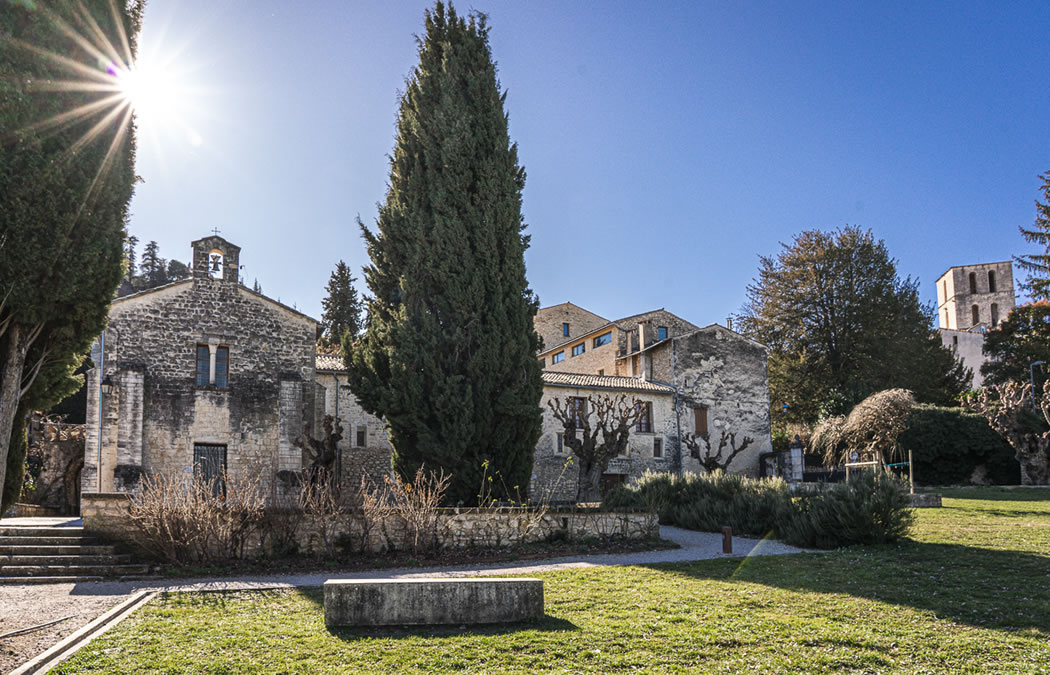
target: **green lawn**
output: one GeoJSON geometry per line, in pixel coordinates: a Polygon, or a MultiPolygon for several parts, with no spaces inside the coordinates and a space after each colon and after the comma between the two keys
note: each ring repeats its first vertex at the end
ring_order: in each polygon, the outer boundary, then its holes
{"type": "Polygon", "coordinates": [[[544,573],[547,618],[526,624],[478,629],[330,631],[324,626],[320,591],[174,594],[155,601],[65,664],[56,672],[209,672],[347,672],[362,671],[603,672],[629,670],[728,672],[861,671],[1016,673],[1050,672],[1050,490],[945,489],[944,509],[920,510],[912,541],[881,548],[855,548],[831,553],[544,573]]]}

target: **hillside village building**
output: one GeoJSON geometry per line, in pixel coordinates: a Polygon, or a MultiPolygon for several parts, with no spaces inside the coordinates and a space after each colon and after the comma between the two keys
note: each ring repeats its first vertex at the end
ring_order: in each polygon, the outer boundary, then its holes
{"type": "Polygon", "coordinates": [[[1011,261],[951,267],[937,280],[938,318],[942,343],[957,352],[964,365],[973,371],[973,387],[981,387],[984,381],[979,369],[987,360],[983,353],[984,335],[987,330],[996,329],[1015,307],[1015,297],[1011,261]]]}
{"type": "MultiPolygon", "coordinates": [[[[81,482],[83,493],[135,492],[143,474],[178,473],[208,478],[257,472],[266,493],[274,497],[287,493],[311,460],[295,442],[300,437],[322,438],[325,415],[338,419],[343,429],[334,466],[344,485],[356,487],[364,476],[378,482],[391,472],[391,448],[382,421],[362,409],[350,391],[341,357],[316,353],[317,321],[239,283],[239,248],[217,235],[194,241],[190,278],[114,300],[107,328],[92,352],[95,368],[89,372],[85,453],[81,482]]],[[[576,495],[577,476],[559,426],[545,405],[551,399],[622,393],[647,408],[630,439],[630,451],[610,464],[604,482],[608,488],[650,469],[661,471],[700,470],[684,441],[692,434],[710,432],[715,446],[722,429],[755,439],[730,469],[756,474],[759,453],[770,450],[768,385],[765,348],[721,326],[698,327],[662,309],[612,321],[567,303],[538,311],[535,324],[546,346],[538,357],[544,365],[544,430],[537,447],[530,495],[571,501],[576,495]]]]}

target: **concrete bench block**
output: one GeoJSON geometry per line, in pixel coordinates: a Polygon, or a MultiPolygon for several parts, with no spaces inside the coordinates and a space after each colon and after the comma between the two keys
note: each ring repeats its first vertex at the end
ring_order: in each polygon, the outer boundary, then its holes
{"type": "Polygon", "coordinates": [[[938,508],[942,506],[942,499],[940,494],[934,493],[915,493],[910,495],[911,505],[914,508],[938,508]]]}
{"type": "Polygon", "coordinates": [[[422,579],[330,580],[323,585],[325,622],[329,626],[363,626],[503,623],[544,616],[543,580],[527,578],[421,578],[422,579]]]}

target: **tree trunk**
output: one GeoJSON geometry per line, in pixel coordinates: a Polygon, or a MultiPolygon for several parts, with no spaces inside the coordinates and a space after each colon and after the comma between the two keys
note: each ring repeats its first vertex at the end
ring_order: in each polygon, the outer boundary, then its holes
{"type": "Polygon", "coordinates": [[[1047,441],[1033,434],[1017,437],[1016,454],[1021,470],[1021,485],[1045,485],[1050,484],[1050,448],[1047,441]],[[1024,447],[1024,451],[1019,450],[1024,447]]]}
{"type": "Polygon", "coordinates": [[[5,334],[7,353],[3,355],[2,368],[0,372],[0,489],[4,484],[14,419],[17,413],[20,396],[22,375],[25,358],[29,346],[25,337],[25,327],[17,323],[12,323],[5,334]]]}
{"type": "Polygon", "coordinates": [[[596,502],[601,500],[600,487],[600,480],[604,469],[596,463],[584,462],[580,462],[579,475],[579,483],[577,497],[577,502],[596,502]]]}

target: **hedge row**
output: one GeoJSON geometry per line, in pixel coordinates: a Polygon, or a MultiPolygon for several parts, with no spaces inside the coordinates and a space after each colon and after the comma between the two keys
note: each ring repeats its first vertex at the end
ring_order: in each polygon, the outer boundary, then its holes
{"type": "Polygon", "coordinates": [[[984,466],[984,482],[996,484],[1019,484],[1020,470],[1013,448],[990,427],[983,416],[962,408],[950,408],[927,405],[917,405],[912,413],[908,429],[899,439],[901,447],[912,450],[916,483],[923,485],[946,485],[968,483],[978,467],[984,466]]]}

